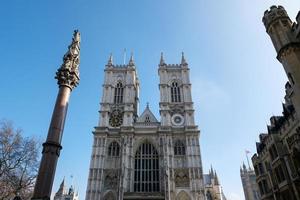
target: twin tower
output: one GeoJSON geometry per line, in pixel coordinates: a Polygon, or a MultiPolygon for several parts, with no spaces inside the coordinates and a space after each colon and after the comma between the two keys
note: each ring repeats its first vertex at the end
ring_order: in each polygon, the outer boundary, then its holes
{"type": "Polygon", "coordinates": [[[203,176],[199,140],[200,132],[194,121],[194,113],[188,64],[182,53],[181,64],[166,64],[162,54],[158,68],[160,97],[159,107],[160,111],[160,121],[156,118],[147,105],[144,111],[139,115],[138,111],[139,101],[139,81],[134,60],[132,55],[127,65],[115,65],[111,55],[106,65],[102,96],[99,123],[93,132],[94,138],[86,196],[86,200],[156,199],[197,200],[203,200],[206,194],[203,184],[203,176]]]}

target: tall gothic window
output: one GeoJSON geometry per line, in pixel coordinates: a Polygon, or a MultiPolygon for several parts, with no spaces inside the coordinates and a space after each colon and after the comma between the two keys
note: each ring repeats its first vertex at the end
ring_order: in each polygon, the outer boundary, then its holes
{"type": "Polygon", "coordinates": [[[185,146],[183,142],[179,140],[178,139],[175,143],[174,148],[174,155],[185,155],[185,146]]]}
{"type": "Polygon", "coordinates": [[[114,103],[123,103],[123,94],[124,90],[123,86],[121,82],[118,82],[115,88],[114,99],[114,103]]]}
{"type": "Polygon", "coordinates": [[[108,156],[115,157],[119,156],[120,151],[120,147],[118,143],[115,141],[111,143],[108,148],[108,156]]]}
{"type": "Polygon", "coordinates": [[[137,192],[158,192],[160,191],[159,184],[159,159],[158,154],[154,146],[147,142],[139,146],[139,147],[135,155],[135,163],[134,184],[134,191],[137,192]]]}
{"type": "Polygon", "coordinates": [[[180,88],[177,82],[172,82],[171,87],[171,101],[174,102],[179,102],[181,101],[180,88]]]}

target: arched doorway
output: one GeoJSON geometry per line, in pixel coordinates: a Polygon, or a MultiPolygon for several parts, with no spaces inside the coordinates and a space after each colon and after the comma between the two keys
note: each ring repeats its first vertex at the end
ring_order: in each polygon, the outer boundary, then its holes
{"type": "Polygon", "coordinates": [[[112,191],[108,192],[104,197],[104,200],[115,200],[115,197],[112,191]]]}
{"type": "Polygon", "coordinates": [[[134,191],[137,192],[158,192],[160,191],[159,182],[159,158],[158,153],[154,146],[150,143],[149,142],[145,142],[139,146],[136,152],[135,157],[135,163],[134,184],[134,191]]]}
{"type": "Polygon", "coordinates": [[[190,200],[190,198],[188,194],[184,191],[182,191],[177,195],[176,200],[190,200]]]}

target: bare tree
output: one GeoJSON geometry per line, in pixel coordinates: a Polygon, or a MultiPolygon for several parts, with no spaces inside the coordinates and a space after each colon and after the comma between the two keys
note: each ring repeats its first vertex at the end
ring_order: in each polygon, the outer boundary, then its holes
{"type": "Polygon", "coordinates": [[[0,124],[0,200],[6,200],[13,199],[17,195],[21,197],[24,200],[30,199],[33,190],[34,184],[37,174],[39,163],[38,158],[39,142],[35,138],[31,138],[23,137],[19,129],[15,130],[11,122],[5,121],[1,121],[0,124]]]}

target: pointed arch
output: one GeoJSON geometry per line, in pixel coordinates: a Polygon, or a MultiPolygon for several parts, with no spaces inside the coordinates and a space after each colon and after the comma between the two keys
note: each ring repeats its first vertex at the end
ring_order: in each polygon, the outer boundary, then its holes
{"type": "Polygon", "coordinates": [[[160,191],[159,182],[160,182],[159,175],[159,156],[157,151],[155,147],[150,143],[146,141],[140,145],[136,151],[135,155],[134,168],[135,166],[134,173],[134,191],[137,192],[158,192],[160,191]]]}
{"type": "Polygon", "coordinates": [[[118,157],[120,153],[120,144],[119,146],[118,142],[114,141],[112,142],[111,142],[108,148],[108,156],[113,157],[118,157]]]}
{"type": "Polygon", "coordinates": [[[181,102],[181,96],[179,84],[178,82],[174,80],[171,84],[171,102],[181,102]]]}
{"type": "Polygon", "coordinates": [[[184,191],[182,191],[180,192],[179,193],[176,197],[176,200],[191,200],[190,196],[184,191]]]}
{"type": "Polygon", "coordinates": [[[109,191],[109,192],[105,194],[104,199],[105,200],[115,200],[116,199],[114,193],[111,191],[109,191]]]}
{"type": "Polygon", "coordinates": [[[124,89],[123,85],[121,81],[118,81],[118,82],[115,87],[114,98],[114,103],[119,104],[119,103],[123,103],[123,97],[124,89]]]}

